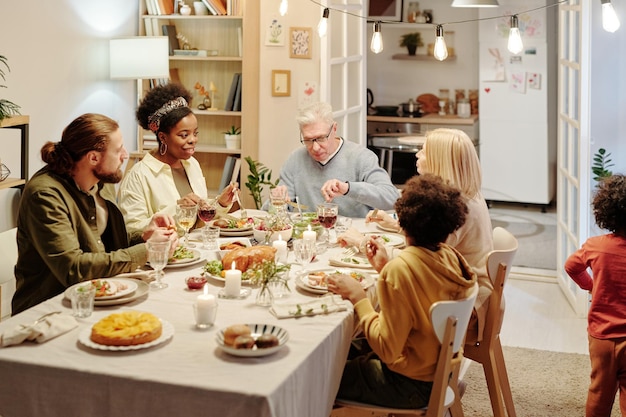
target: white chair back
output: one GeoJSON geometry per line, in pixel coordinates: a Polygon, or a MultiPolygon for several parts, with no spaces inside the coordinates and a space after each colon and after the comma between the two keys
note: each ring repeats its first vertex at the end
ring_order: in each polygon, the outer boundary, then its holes
{"type": "Polygon", "coordinates": [[[14,268],[16,264],[18,255],[16,237],[17,228],[14,228],[0,233],[0,320],[11,315],[11,302],[15,289],[15,281],[14,268]]]}
{"type": "Polygon", "coordinates": [[[514,235],[502,227],[495,227],[493,230],[493,243],[494,249],[488,256],[487,265],[488,273],[492,281],[495,281],[499,264],[502,263],[506,265],[507,269],[505,278],[505,282],[511,269],[512,263],[518,248],[518,242],[514,235]]]}
{"type": "Polygon", "coordinates": [[[467,298],[460,300],[450,300],[435,302],[430,308],[431,321],[436,334],[439,340],[443,340],[446,324],[448,317],[455,317],[457,320],[457,325],[455,329],[453,348],[453,352],[457,353],[462,345],[464,344],[465,336],[473,308],[478,292],[478,284],[476,283],[472,290],[471,294],[467,298]]]}

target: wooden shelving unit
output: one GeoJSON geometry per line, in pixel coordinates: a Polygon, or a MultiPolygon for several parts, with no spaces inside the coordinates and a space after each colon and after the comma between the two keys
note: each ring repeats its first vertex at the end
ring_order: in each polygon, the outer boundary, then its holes
{"type": "Polygon", "coordinates": [[[455,61],[457,56],[449,56],[443,61],[438,61],[434,56],[428,55],[422,55],[394,54],[391,59],[398,60],[408,60],[423,61],[442,62],[455,61]]]}
{"type": "Polygon", "coordinates": [[[22,188],[28,179],[29,141],[29,116],[23,115],[17,115],[19,116],[14,116],[3,119],[0,123],[0,128],[20,129],[21,135],[21,172],[19,178],[14,177],[10,177],[1,182],[0,183],[0,189],[4,189],[18,187],[22,188]]]}

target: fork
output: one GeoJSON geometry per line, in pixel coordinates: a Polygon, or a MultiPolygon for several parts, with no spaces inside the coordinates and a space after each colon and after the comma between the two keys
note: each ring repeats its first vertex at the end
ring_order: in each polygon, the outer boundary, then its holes
{"type": "Polygon", "coordinates": [[[347,248],[342,252],[342,255],[347,256],[352,256],[358,253],[360,251],[355,246],[351,246],[347,248]]]}
{"type": "Polygon", "coordinates": [[[239,197],[239,192],[236,192],[235,195],[236,202],[238,203],[240,210],[240,218],[243,219],[247,219],[247,212],[245,208],[243,208],[242,204],[239,197]]]}

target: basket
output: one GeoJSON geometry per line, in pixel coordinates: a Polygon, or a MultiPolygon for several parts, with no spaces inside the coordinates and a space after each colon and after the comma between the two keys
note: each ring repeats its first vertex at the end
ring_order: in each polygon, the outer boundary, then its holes
{"type": "Polygon", "coordinates": [[[11,172],[7,166],[1,163],[0,164],[0,182],[6,180],[9,176],[11,172]]]}

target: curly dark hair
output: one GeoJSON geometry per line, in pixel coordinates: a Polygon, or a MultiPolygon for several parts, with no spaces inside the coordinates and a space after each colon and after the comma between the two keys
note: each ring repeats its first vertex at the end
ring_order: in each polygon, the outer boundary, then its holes
{"type": "Polygon", "coordinates": [[[433,250],[438,250],[441,243],[447,239],[448,235],[456,230],[464,224],[468,210],[460,190],[444,181],[441,177],[429,173],[413,177],[407,181],[400,197],[395,204],[395,209],[398,216],[400,225],[408,237],[412,245],[424,247],[433,250]]]}
{"type": "MultiPolygon", "coordinates": [[[[174,83],[170,83],[157,86],[148,91],[143,99],[140,103],[136,112],[136,118],[139,124],[145,129],[150,130],[149,125],[149,117],[169,101],[181,97],[185,98],[189,106],[191,105],[192,95],[190,91],[180,84],[174,83]]],[[[173,110],[161,118],[159,128],[159,132],[169,133],[174,126],[182,119],[192,113],[191,107],[182,107],[173,110]]]]}
{"type": "Polygon", "coordinates": [[[626,237],[626,177],[621,174],[615,174],[601,180],[598,184],[597,189],[592,204],[596,223],[600,228],[605,229],[621,236],[626,237]]]}

